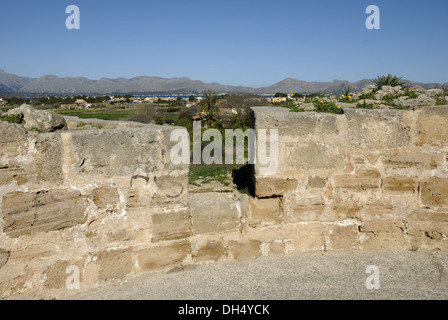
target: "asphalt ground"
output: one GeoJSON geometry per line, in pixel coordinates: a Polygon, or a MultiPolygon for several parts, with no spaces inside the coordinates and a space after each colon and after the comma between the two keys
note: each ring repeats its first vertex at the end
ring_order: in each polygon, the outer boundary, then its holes
{"type": "Polygon", "coordinates": [[[225,261],[202,265],[190,265],[161,272],[151,273],[125,281],[114,283],[65,298],[79,300],[309,300],[397,300],[448,300],[448,251],[417,252],[411,251],[334,251],[332,252],[314,252],[263,257],[255,260],[243,261],[225,261]]]}

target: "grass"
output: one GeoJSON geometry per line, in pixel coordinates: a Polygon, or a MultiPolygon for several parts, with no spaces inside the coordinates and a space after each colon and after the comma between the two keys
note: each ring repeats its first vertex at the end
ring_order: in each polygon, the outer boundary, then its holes
{"type": "Polygon", "coordinates": [[[129,115],[137,112],[137,109],[127,109],[111,110],[109,109],[105,110],[100,110],[97,109],[93,110],[55,110],[59,114],[69,116],[76,116],[82,119],[88,119],[92,118],[106,120],[125,120],[129,115]]]}
{"type": "Polygon", "coordinates": [[[23,119],[17,115],[0,115],[0,121],[5,121],[9,123],[17,123],[19,124],[23,122],[23,119]]]}
{"type": "Polygon", "coordinates": [[[191,169],[189,173],[189,182],[191,185],[200,186],[200,182],[204,184],[215,181],[219,182],[226,186],[230,185],[228,174],[230,173],[230,170],[223,168],[219,166],[209,166],[205,168],[201,168],[191,169]]]}

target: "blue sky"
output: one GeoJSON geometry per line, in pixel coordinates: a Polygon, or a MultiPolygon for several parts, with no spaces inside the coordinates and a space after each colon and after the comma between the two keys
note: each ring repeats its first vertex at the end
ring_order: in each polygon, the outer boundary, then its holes
{"type": "Polygon", "coordinates": [[[49,74],[76,77],[81,76],[92,79],[142,76],[185,77],[206,82],[257,87],[269,85],[288,77],[311,81],[331,81],[335,79],[354,81],[383,74],[392,73],[413,81],[430,82],[448,82],[448,43],[446,34],[448,29],[448,0],[318,0],[310,1],[288,0],[187,0],[144,1],[84,0],[51,0],[31,1],[2,1],[0,25],[0,69],[23,76],[38,77],[49,74]],[[369,30],[365,27],[366,7],[372,4],[380,8],[381,30],[369,30]],[[73,4],[80,8],[80,30],[66,30],[66,7],[73,4]]]}

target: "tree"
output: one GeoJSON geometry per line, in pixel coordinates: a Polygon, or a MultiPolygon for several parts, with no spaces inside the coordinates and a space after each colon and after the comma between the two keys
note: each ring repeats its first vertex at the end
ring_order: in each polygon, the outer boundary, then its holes
{"type": "Polygon", "coordinates": [[[217,125],[218,123],[218,112],[219,112],[217,104],[217,96],[215,92],[211,91],[207,91],[204,96],[204,97],[199,104],[201,112],[203,113],[202,119],[205,127],[213,127],[217,125]]]}
{"type": "Polygon", "coordinates": [[[190,97],[188,99],[189,102],[195,102],[196,100],[195,96],[194,95],[190,95],[190,97]]]}
{"type": "Polygon", "coordinates": [[[288,95],[284,93],[278,92],[276,94],[275,92],[275,97],[287,97],[288,95]]]}

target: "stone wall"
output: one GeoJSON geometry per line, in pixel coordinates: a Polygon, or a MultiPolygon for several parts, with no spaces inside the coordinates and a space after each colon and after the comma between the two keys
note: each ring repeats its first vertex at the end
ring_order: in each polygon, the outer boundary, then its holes
{"type": "Polygon", "coordinates": [[[26,130],[19,125],[0,122],[0,298],[60,298],[112,282],[118,282],[149,272],[165,270],[183,265],[237,259],[253,259],[263,256],[296,252],[353,249],[420,250],[448,249],[448,198],[447,169],[448,107],[437,106],[412,111],[347,109],[343,115],[312,113],[293,113],[283,108],[252,108],[254,129],[279,129],[279,166],[275,174],[260,175],[261,164],[254,165],[256,198],[238,193],[188,193],[188,165],[172,165],[169,158],[171,148],[170,135],[175,127],[83,120],[67,118],[68,131],[41,134],[26,130]],[[68,290],[66,282],[74,265],[80,270],[80,289],[68,290]]]}
{"type": "MultiPolygon", "coordinates": [[[[279,141],[279,164],[276,173],[262,175],[260,171],[261,165],[255,165],[255,192],[258,199],[253,199],[257,204],[252,209],[253,232],[263,223],[282,228],[297,228],[303,240],[294,249],[330,250],[351,249],[376,249],[397,250],[448,249],[448,169],[447,165],[448,135],[448,106],[438,106],[406,111],[398,110],[377,110],[345,109],[342,115],[319,113],[295,113],[283,108],[261,107],[252,109],[256,132],[260,129],[278,129],[279,141]]],[[[298,243],[294,238],[287,241],[298,243]]]]}
{"type": "MultiPolygon", "coordinates": [[[[0,297],[48,298],[73,293],[66,290],[67,267],[74,265],[80,269],[82,291],[114,279],[122,279],[164,265],[163,258],[168,264],[181,263],[191,250],[189,241],[184,241],[190,236],[190,223],[187,205],[188,179],[188,165],[172,166],[169,157],[171,127],[151,125],[105,130],[84,130],[39,134],[33,131],[28,131],[19,125],[0,122],[0,297]]],[[[119,128],[123,123],[116,123],[119,128]]]]}

